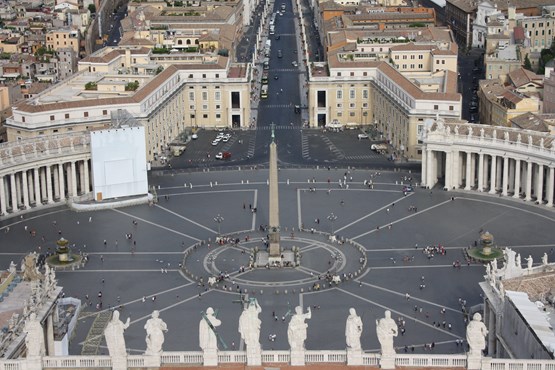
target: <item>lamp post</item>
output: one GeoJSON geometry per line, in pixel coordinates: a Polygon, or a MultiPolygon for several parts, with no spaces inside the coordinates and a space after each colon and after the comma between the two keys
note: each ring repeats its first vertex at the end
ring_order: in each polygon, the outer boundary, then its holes
{"type": "Polygon", "coordinates": [[[214,216],[214,220],[218,225],[218,236],[222,235],[221,234],[220,229],[221,224],[224,220],[224,219],[219,213],[215,218],[214,216]]]}
{"type": "Polygon", "coordinates": [[[338,217],[333,213],[332,213],[326,218],[330,221],[331,229],[331,234],[333,237],[334,233],[334,229],[333,225],[334,221],[336,221],[338,217]]]}

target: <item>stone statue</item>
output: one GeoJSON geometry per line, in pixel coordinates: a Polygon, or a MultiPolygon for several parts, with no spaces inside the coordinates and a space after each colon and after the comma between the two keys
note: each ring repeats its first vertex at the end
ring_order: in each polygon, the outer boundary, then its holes
{"type": "Polygon", "coordinates": [[[454,131],[455,135],[459,135],[459,127],[457,124],[454,129],[454,131]]]}
{"type": "Polygon", "coordinates": [[[147,333],[146,338],[146,342],[147,346],[146,350],[145,355],[159,355],[162,351],[162,345],[164,342],[164,332],[168,332],[167,325],[163,320],[159,318],[159,310],[154,310],[151,315],[151,317],[146,323],[144,327],[147,333]]]}
{"type": "Polygon", "coordinates": [[[243,311],[239,319],[239,332],[242,338],[247,346],[247,350],[256,351],[260,351],[260,337],[261,321],[258,316],[262,312],[261,308],[256,300],[254,300],[248,304],[248,306],[243,311]]]}
{"type": "Polygon", "coordinates": [[[199,345],[203,351],[212,350],[217,350],[217,337],[216,333],[215,328],[221,325],[221,321],[216,318],[214,314],[214,311],[210,306],[206,311],[201,320],[199,324],[199,345]]]}
{"type": "Polygon", "coordinates": [[[473,135],[473,129],[474,128],[470,127],[468,129],[468,138],[471,138],[473,135]]]}
{"type": "Polygon", "coordinates": [[[450,135],[451,133],[451,128],[450,126],[446,126],[445,131],[447,135],[450,135]]]}
{"type": "Polygon", "coordinates": [[[495,141],[497,138],[497,132],[495,128],[492,133],[492,137],[495,141]]]}
{"type": "Polygon", "coordinates": [[[307,337],[307,330],[308,324],[304,323],[306,319],[311,319],[311,311],[309,306],[306,314],[304,314],[301,306],[297,306],[295,309],[295,313],[290,320],[287,332],[288,336],[288,340],[290,347],[292,351],[300,351],[304,350],[304,343],[307,337]]]}
{"type": "Polygon", "coordinates": [[[533,139],[532,135],[528,135],[528,145],[532,145],[533,143],[533,139]]]}
{"type": "Polygon", "coordinates": [[[521,264],[521,257],[520,253],[516,255],[516,259],[515,264],[518,269],[521,269],[522,265],[521,264]]]}
{"type": "Polygon", "coordinates": [[[529,255],[527,259],[526,257],[527,264],[527,268],[530,269],[532,268],[533,264],[533,259],[531,255],[529,255]]]}
{"type": "Polygon", "coordinates": [[[498,288],[500,295],[501,298],[503,299],[505,295],[504,285],[503,285],[502,281],[499,281],[499,285],[498,288]]]}
{"type": "Polygon", "coordinates": [[[393,344],[393,338],[398,335],[398,328],[396,323],[391,317],[391,313],[388,309],[385,312],[385,317],[378,320],[376,320],[376,330],[378,339],[381,346],[381,352],[382,356],[390,356],[395,354],[395,350],[393,344]]]}
{"type": "Polygon", "coordinates": [[[361,318],[357,314],[355,308],[349,308],[349,315],[346,322],[346,327],[345,332],[347,348],[352,350],[361,351],[361,345],[360,338],[363,330],[363,326],[361,318]]]}
{"type": "Polygon", "coordinates": [[[510,132],[506,131],[504,133],[504,139],[505,141],[509,141],[510,137],[509,133],[510,132]]]}
{"type": "Polygon", "coordinates": [[[506,269],[510,269],[516,265],[516,252],[509,248],[505,248],[503,251],[504,256],[505,260],[504,268],[506,269]]]}
{"type": "Polygon", "coordinates": [[[485,132],[484,128],[481,128],[480,131],[480,137],[483,138],[484,138],[485,134],[485,132]]]}
{"type": "Polygon", "coordinates": [[[107,325],[104,331],[104,334],[109,352],[110,356],[115,357],[122,357],[127,355],[124,336],[124,330],[128,328],[130,324],[130,320],[129,316],[124,324],[119,318],[120,314],[117,310],[113,312],[112,318],[107,325]]]}
{"type": "Polygon", "coordinates": [[[488,335],[488,331],[485,325],[482,321],[481,313],[474,313],[472,320],[467,327],[466,338],[469,346],[469,350],[468,355],[474,357],[482,356],[482,352],[486,346],[486,336],[488,335]]]}
{"type": "Polygon", "coordinates": [[[542,265],[544,266],[548,265],[548,257],[547,253],[544,253],[542,257],[542,265]]]}
{"type": "Polygon", "coordinates": [[[10,263],[9,270],[8,268],[9,273],[15,273],[17,272],[17,268],[16,264],[12,261],[10,263]]]}
{"type": "Polygon", "coordinates": [[[36,253],[31,253],[25,256],[22,264],[23,278],[26,281],[31,281],[38,280],[42,279],[42,275],[41,275],[36,266],[36,257],[37,259],[36,253]]]}
{"type": "Polygon", "coordinates": [[[498,267],[497,260],[498,259],[494,259],[491,261],[492,269],[492,274],[495,275],[497,274],[498,267]]]}
{"type": "Polygon", "coordinates": [[[522,138],[520,132],[517,136],[517,144],[520,144],[522,140],[522,138]]]}
{"type": "Polygon", "coordinates": [[[23,331],[26,333],[25,342],[27,350],[27,358],[32,357],[43,356],[45,352],[44,334],[42,326],[40,322],[37,318],[36,313],[32,312],[25,323],[23,331]]]}
{"type": "Polygon", "coordinates": [[[544,138],[543,137],[540,139],[540,143],[539,145],[541,149],[544,149],[544,144],[545,146],[544,142],[544,138]]]}
{"type": "Polygon", "coordinates": [[[492,280],[492,275],[491,266],[490,264],[486,264],[486,272],[487,280],[490,281],[492,280]]]}

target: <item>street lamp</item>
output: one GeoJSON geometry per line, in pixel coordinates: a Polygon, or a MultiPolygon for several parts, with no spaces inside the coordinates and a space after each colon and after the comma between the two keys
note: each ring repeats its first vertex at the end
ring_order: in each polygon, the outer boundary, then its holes
{"type": "Polygon", "coordinates": [[[333,225],[334,221],[336,221],[338,217],[333,213],[332,213],[326,218],[330,221],[331,229],[331,234],[333,237],[334,233],[334,229],[333,225]]]}
{"type": "Polygon", "coordinates": [[[221,224],[224,220],[224,219],[219,213],[215,218],[214,216],[214,220],[218,225],[218,236],[220,236],[221,232],[220,233],[220,228],[221,224]]]}

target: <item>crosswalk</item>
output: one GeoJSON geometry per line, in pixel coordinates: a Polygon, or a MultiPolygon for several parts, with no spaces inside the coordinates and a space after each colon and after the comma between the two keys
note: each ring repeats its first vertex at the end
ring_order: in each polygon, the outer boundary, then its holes
{"type": "Polygon", "coordinates": [[[364,155],[344,156],[344,159],[349,160],[369,160],[382,158],[384,157],[377,153],[372,153],[370,154],[364,155]]]}
{"type": "Polygon", "coordinates": [[[271,108],[269,109],[276,108],[292,108],[295,106],[292,104],[270,104],[266,105],[262,103],[261,105],[263,105],[265,109],[266,108],[271,108]]]}
{"type": "Polygon", "coordinates": [[[335,154],[338,159],[344,159],[345,157],[344,153],[339,149],[335,145],[328,137],[324,136],[322,136],[322,139],[326,144],[329,148],[331,152],[335,154]]]}
{"type": "MultiPolygon", "coordinates": [[[[299,130],[300,128],[299,126],[283,125],[276,125],[275,128],[275,130],[299,130]]],[[[269,130],[272,128],[269,126],[260,126],[255,129],[259,130],[269,130]]]]}

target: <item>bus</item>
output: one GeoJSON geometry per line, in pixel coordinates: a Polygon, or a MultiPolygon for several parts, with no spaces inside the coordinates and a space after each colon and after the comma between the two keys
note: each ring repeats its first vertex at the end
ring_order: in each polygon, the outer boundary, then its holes
{"type": "Polygon", "coordinates": [[[262,80],[262,84],[268,84],[268,71],[263,71],[262,80]]]}
{"type": "Polygon", "coordinates": [[[262,85],[261,92],[261,99],[266,99],[268,96],[268,85],[262,85]]]}

